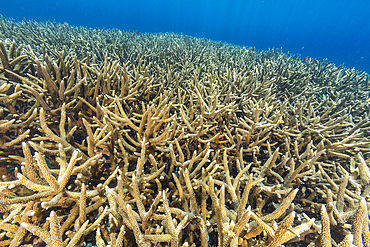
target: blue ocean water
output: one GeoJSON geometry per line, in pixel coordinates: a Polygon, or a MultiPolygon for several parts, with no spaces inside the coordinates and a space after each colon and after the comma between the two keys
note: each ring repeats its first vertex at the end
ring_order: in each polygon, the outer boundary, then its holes
{"type": "Polygon", "coordinates": [[[150,32],[173,32],[246,46],[251,46],[264,51],[269,48],[282,48],[283,51],[295,54],[300,54],[302,58],[307,56],[322,59],[326,59],[338,65],[343,64],[347,67],[354,67],[359,70],[370,72],[370,2],[366,0],[347,1],[343,0],[322,0],[318,1],[306,0],[190,0],[186,1],[174,0],[108,0],[104,1],[94,0],[67,0],[61,1],[39,0],[18,0],[10,1],[0,0],[0,14],[7,18],[13,18],[20,21],[24,18],[28,20],[66,22],[72,25],[103,28],[115,28],[127,31],[150,32]]]}

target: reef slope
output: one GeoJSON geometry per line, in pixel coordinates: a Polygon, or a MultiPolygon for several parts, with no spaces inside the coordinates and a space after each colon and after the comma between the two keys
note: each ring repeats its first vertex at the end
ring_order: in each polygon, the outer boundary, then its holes
{"type": "Polygon", "coordinates": [[[101,246],[267,246],[370,246],[368,209],[370,169],[369,112],[369,76],[354,69],[339,67],[324,60],[304,59],[275,50],[263,51],[176,34],[144,34],[114,30],[91,29],[56,23],[18,22],[2,19],[0,25],[0,207],[2,218],[0,222],[0,246],[82,246],[86,244],[101,246]]]}

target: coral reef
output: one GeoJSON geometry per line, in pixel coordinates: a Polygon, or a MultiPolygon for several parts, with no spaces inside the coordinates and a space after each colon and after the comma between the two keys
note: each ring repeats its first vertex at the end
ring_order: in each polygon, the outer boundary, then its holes
{"type": "Polygon", "coordinates": [[[354,70],[336,66],[326,61],[300,58],[275,50],[263,51],[175,34],[145,34],[73,27],[66,24],[27,21],[17,22],[3,18],[0,22],[0,188],[0,246],[160,246],[370,246],[368,207],[370,190],[370,142],[369,138],[370,122],[368,118],[370,94],[369,75],[354,70]]]}

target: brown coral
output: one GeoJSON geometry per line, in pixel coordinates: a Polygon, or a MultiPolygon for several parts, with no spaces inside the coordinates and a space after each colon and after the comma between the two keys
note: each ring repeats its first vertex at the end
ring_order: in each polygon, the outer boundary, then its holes
{"type": "Polygon", "coordinates": [[[1,208],[0,245],[18,246],[23,244],[65,246],[81,245],[85,242],[103,246],[279,246],[283,244],[287,246],[367,246],[369,242],[368,197],[370,192],[369,149],[369,79],[368,74],[335,66],[329,62],[289,56],[277,50],[262,51],[173,34],[140,34],[109,30],[78,28],[56,23],[18,22],[2,19],[0,26],[0,165],[8,168],[0,183],[1,208]]]}

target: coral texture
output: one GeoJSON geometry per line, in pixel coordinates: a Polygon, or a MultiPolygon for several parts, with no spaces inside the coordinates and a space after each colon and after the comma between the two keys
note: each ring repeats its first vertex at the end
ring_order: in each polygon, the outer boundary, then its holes
{"type": "Polygon", "coordinates": [[[108,246],[240,246],[370,246],[368,207],[370,188],[370,150],[369,131],[370,89],[369,76],[352,69],[337,67],[327,61],[300,58],[275,50],[264,51],[175,34],[145,34],[73,27],[66,24],[5,20],[0,21],[0,209],[0,246],[81,246],[85,245],[108,246]]]}

